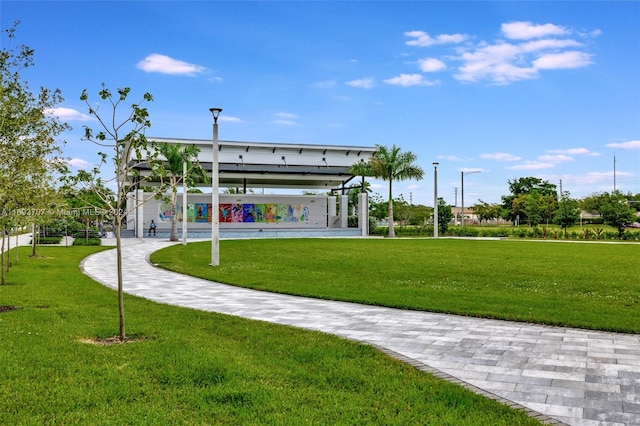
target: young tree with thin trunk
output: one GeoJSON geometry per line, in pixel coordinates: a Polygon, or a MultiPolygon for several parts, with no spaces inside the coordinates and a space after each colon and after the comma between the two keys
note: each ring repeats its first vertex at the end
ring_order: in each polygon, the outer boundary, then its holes
{"type": "Polygon", "coordinates": [[[81,171],[72,179],[72,183],[80,187],[88,188],[100,196],[103,202],[108,204],[114,221],[116,242],[119,322],[119,331],[118,336],[121,341],[126,339],[123,278],[122,273],[122,244],[121,237],[122,223],[126,221],[127,215],[138,206],[126,207],[126,198],[131,191],[138,189],[155,179],[160,179],[160,184],[142,203],[162,193],[167,188],[162,178],[166,175],[162,161],[158,157],[158,153],[147,140],[145,132],[150,125],[148,110],[142,105],[153,100],[152,95],[146,92],[139,102],[131,104],[129,111],[123,115],[118,114],[119,105],[126,101],[130,93],[130,87],[119,88],[114,95],[104,84],[98,94],[99,98],[107,103],[110,109],[102,114],[98,113],[98,107],[91,104],[86,89],[79,98],[86,103],[90,115],[96,118],[101,128],[96,133],[86,125],[84,139],[99,146],[111,148],[111,155],[100,151],[101,163],[90,172],[81,171]],[[100,177],[101,168],[110,158],[114,168],[114,176],[105,180],[100,177]],[[111,184],[116,186],[114,198],[111,191],[105,191],[111,184]],[[149,173],[140,173],[141,168],[149,173]]]}
{"type": "Polygon", "coordinates": [[[567,237],[567,228],[574,225],[580,219],[580,210],[578,201],[571,198],[569,191],[564,191],[561,195],[560,201],[558,203],[558,208],[555,213],[554,222],[563,228],[565,237],[567,237]]]}
{"type": "Polygon", "coordinates": [[[393,195],[392,186],[394,181],[402,181],[410,179],[421,180],[424,174],[423,169],[414,163],[417,161],[417,156],[410,151],[402,152],[400,147],[394,146],[390,148],[381,145],[377,145],[377,149],[372,156],[369,161],[356,163],[350,169],[351,174],[359,176],[368,176],[386,180],[389,186],[388,197],[388,202],[389,238],[395,238],[393,211],[393,195]]]}

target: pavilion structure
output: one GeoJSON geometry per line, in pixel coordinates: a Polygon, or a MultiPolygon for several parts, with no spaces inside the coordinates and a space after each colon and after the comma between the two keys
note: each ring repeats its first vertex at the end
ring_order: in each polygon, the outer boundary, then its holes
{"type": "MultiPolygon", "coordinates": [[[[218,165],[219,187],[230,190],[219,194],[219,207],[212,206],[211,183],[201,185],[203,193],[189,193],[178,202],[177,217],[181,228],[192,234],[210,232],[213,214],[218,214],[221,237],[345,235],[368,235],[368,201],[366,190],[360,193],[356,210],[358,214],[358,228],[348,228],[348,189],[364,184],[348,171],[355,163],[368,161],[377,148],[370,146],[349,146],[229,141],[221,140],[218,144],[218,165]],[[303,196],[303,191],[313,194],[303,196]]],[[[142,203],[147,198],[141,188],[131,192],[128,202],[134,208],[127,219],[127,228],[138,237],[144,237],[152,219],[157,225],[157,233],[168,232],[170,228],[171,214],[165,201],[153,199],[142,203]]],[[[147,137],[153,143],[166,143],[199,148],[198,161],[210,177],[215,166],[213,159],[213,145],[211,140],[147,137]]],[[[132,165],[141,176],[150,172],[143,163],[132,165]]]]}

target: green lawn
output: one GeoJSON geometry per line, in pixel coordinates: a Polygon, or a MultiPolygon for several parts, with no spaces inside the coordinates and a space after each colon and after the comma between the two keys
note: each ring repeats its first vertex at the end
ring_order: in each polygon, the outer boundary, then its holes
{"type": "MultiPolygon", "coordinates": [[[[0,424],[23,425],[85,424],[96,425],[352,425],[357,424],[418,425],[531,425],[539,423],[524,414],[407,366],[372,348],[320,333],[155,303],[131,296],[125,297],[128,333],[145,339],[131,343],[103,346],[86,343],[87,339],[116,335],[118,328],[117,296],[114,291],[98,284],[80,273],[78,265],[82,258],[101,249],[94,247],[40,247],[38,258],[29,258],[29,248],[21,248],[19,263],[7,275],[8,285],[0,286],[0,306],[14,306],[20,308],[0,313],[0,424]]],[[[236,242],[223,242],[223,261],[229,265],[232,247],[241,248],[236,242]]],[[[300,253],[312,268],[323,264],[319,255],[300,253]]],[[[275,241],[261,241],[262,253],[274,245],[275,241]]],[[[206,244],[187,247],[194,252],[207,251],[206,244]]],[[[248,268],[256,267],[262,263],[256,259],[246,261],[248,268]]],[[[324,264],[339,270],[340,265],[324,264]]]]}
{"type": "Polygon", "coordinates": [[[512,240],[489,241],[450,239],[266,239],[262,240],[229,240],[220,242],[221,267],[210,268],[210,243],[192,243],[186,246],[176,245],[153,254],[151,260],[162,267],[213,280],[262,290],[395,307],[594,329],[640,333],[640,246],[633,244],[537,242],[512,240]]]}

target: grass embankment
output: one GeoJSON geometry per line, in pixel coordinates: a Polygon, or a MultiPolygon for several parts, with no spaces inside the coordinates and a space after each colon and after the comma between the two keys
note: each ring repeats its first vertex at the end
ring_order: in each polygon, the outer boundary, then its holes
{"type": "MultiPolygon", "coordinates": [[[[158,304],[135,297],[125,296],[128,332],[147,339],[108,347],[83,342],[88,339],[112,336],[118,332],[117,294],[81,274],[77,265],[83,257],[100,249],[95,247],[40,247],[39,258],[29,258],[27,249],[21,251],[19,264],[10,270],[7,286],[0,286],[0,305],[20,308],[0,313],[0,423],[15,425],[50,424],[133,425],[204,424],[335,425],[371,424],[530,425],[539,424],[524,414],[449,383],[443,382],[388,357],[372,348],[319,333],[210,313],[158,304]]],[[[225,242],[223,262],[228,263],[229,247],[225,242]]]]}
{"type": "Polygon", "coordinates": [[[639,262],[640,247],[632,244],[613,244],[553,243],[522,241],[490,241],[439,239],[278,239],[274,240],[241,240],[221,242],[221,267],[209,267],[210,243],[196,243],[170,247],[152,255],[152,261],[162,267],[220,282],[269,291],[411,309],[595,329],[640,333],[640,266],[639,262]]]}

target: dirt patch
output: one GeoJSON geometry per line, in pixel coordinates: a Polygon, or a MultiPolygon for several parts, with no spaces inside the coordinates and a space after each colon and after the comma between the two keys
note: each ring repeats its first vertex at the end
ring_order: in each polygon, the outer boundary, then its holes
{"type": "Polygon", "coordinates": [[[150,338],[143,336],[137,336],[127,337],[123,340],[118,336],[103,337],[81,339],[79,340],[81,343],[85,343],[100,346],[108,346],[124,344],[144,341],[150,338]]]}
{"type": "Polygon", "coordinates": [[[7,312],[19,309],[18,307],[14,306],[0,306],[0,313],[5,312],[7,312]]]}

